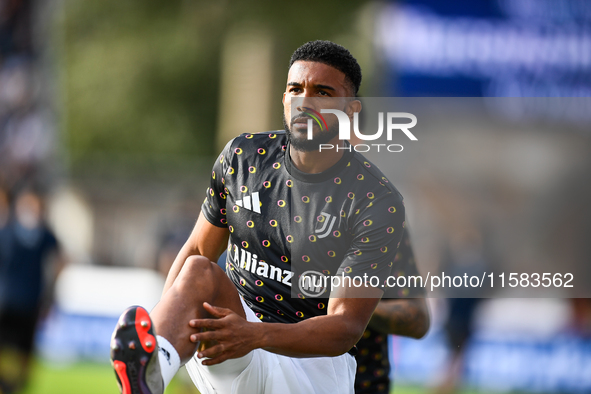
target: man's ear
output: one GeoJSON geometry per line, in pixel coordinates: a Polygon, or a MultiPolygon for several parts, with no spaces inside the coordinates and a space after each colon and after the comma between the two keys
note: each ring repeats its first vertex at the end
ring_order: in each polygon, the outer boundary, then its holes
{"type": "Polygon", "coordinates": [[[282,103],[285,104],[285,100],[286,92],[283,92],[282,99],[282,103]]]}
{"type": "Polygon", "coordinates": [[[345,108],[345,111],[348,117],[352,120],[353,118],[353,114],[356,112],[360,112],[362,108],[362,103],[358,100],[352,100],[347,103],[347,104],[345,108]]]}

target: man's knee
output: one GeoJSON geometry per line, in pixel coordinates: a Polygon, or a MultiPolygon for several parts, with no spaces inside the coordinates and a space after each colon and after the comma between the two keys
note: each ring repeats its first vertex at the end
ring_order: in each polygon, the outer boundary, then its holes
{"type": "Polygon", "coordinates": [[[195,256],[190,256],[186,259],[178,278],[179,286],[193,289],[200,284],[203,285],[212,284],[216,281],[217,273],[214,269],[218,267],[204,256],[194,255],[195,256]]]}
{"type": "Polygon", "coordinates": [[[214,275],[213,269],[213,265],[207,257],[195,255],[187,257],[181,271],[181,275],[186,278],[190,278],[194,280],[197,280],[205,277],[206,278],[214,275]]]}

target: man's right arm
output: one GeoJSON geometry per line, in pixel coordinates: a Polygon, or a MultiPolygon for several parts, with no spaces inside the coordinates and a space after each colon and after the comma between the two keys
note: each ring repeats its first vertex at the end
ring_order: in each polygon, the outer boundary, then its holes
{"type": "Polygon", "coordinates": [[[218,227],[210,223],[205,217],[203,213],[200,213],[198,220],[185,244],[181,249],[171,267],[166,280],[163,292],[163,296],[173,284],[188,257],[194,255],[201,255],[206,257],[211,261],[216,261],[226,247],[229,235],[228,229],[224,227],[218,227]]]}

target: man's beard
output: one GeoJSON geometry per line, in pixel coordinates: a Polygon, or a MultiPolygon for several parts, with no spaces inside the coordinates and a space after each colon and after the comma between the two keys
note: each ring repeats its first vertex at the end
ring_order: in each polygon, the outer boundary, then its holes
{"type": "MultiPolygon", "coordinates": [[[[328,130],[319,132],[315,134],[312,140],[307,139],[307,131],[303,137],[304,138],[294,138],[285,117],[283,113],[283,124],[291,147],[296,150],[304,152],[316,151],[319,150],[320,144],[326,144],[333,140],[339,133],[338,122],[328,127],[328,130]]],[[[302,116],[297,116],[294,120],[297,118],[302,118],[302,116]]]]}

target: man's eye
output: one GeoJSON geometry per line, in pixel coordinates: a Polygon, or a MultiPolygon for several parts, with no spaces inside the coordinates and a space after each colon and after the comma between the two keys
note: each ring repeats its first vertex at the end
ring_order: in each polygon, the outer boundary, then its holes
{"type": "Polygon", "coordinates": [[[319,91],[319,94],[323,96],[329,96],[329,94],[325,91],[319,91]]]}

